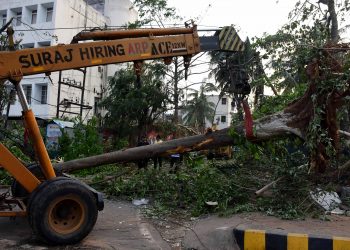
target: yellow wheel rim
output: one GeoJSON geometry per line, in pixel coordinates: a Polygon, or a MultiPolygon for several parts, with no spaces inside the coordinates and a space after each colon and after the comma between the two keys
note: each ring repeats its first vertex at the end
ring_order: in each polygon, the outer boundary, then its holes
{"type": "Polygon", "coordinates": [[[74,195],[67,195],[67,196],[56,198],[50,205],[48,211],[48,218],[49,226],[56,232],[62,234],[69,234],[74,232],[79,229],[82,225],[85,219],[86,209],[81,200],[78,196],[74,195]]]}

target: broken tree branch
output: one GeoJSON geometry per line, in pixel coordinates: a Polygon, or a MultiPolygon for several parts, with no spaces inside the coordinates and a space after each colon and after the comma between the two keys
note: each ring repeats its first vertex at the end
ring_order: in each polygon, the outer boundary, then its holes
{"type": "Polygon", "coordinates": [[[260,189],[255,192],[255,195],[260,196],[266,191],[268,190],[275,184],[284,178],[286,177],[284,176],[282,176],[277,179],[269,183],[260,189]]]}
{"type": "Polygon", "coordinates": [[[339,133],[348,137],[350,137],[350,133],[346,131],[340,130],[339,129],[339,133]]]}

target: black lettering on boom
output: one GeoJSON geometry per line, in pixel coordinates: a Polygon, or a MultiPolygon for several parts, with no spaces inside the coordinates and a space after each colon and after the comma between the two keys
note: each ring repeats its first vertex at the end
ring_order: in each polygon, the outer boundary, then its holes
{"type": "Polygon", "coordinates": [[[88,59],[88,60],[96,58],[104,58],[113,57],[118,55],[120,56],[125,55],[125,51],[123,45],[121,44],[117,44],[119,45],[111,45],[97,46],[86,48],[81,48],[79,49],[80,55],[81,60],[85,60],[88,59]]]}

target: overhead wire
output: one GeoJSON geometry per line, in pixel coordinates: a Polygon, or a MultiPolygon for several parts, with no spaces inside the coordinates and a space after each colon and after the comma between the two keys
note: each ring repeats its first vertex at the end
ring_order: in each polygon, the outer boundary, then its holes
{"type": "Polygon", "coordinates": [[[40,100],[35,99],[37,98],[33,98],[31,95],[30,99],[31,97],[31,100],[33,100],[37,102],[42,104],[43,105],[48,105],[53,107],[57,107],[57,105],[46,103],[42,103],[42,101],[40,100]]]}
{"type": "Polygon", "coordinates": [[[198,25],[203,21],[204,16],[207,16],[210,8],[212,8],[212,2],[210,2],[207,6],[205,10],[197,17],[197,21],[198,25]]]}
{"type": "MultiPolygon", "coordinates": [[[[14,18],[13,20],[19,21],[21,23],[25,26],[29,28],[31,30],[26,30],[29,31],[34,31],[38,37],[42,40],[48,40],[44,38],[43,38],[36,28],[35,28],[28,24],[24,22],[19,18],[14,18]]],[[[52,34],[49,33],[51,37],[52,37],[52,34]]],[[[35,40],[37,40],[34,37],[32,38],[35,40]]],[[[17,31],[16,29],[15,31],[17,31]]]]}
{"type": "MultiPolygon", "coordinates": [[[[124,25],[117,26],[113,25],[103,26],[93,26],[85,27],[81,26],[73,27],[64,27],[44,28],[36,28],[31,26],[27,24],[24,26],[28,26],[32,29],[31,30],[25,29],[16,29],[15,31],[19,32],[23,32],[34,31],[34,30],[39,31],[45,31],[64,30],[80,30],[78,29],[85,30],[83,29],[91,30],[98,29],[105,30],[107,27],[107,31],[109,29],[114,29],[118,28],[120,29],[124,29],[128,28],[124,25]]],[[[223,27],[221,26],[207,25],[197,25],[197,27],[201,32],[200,27],[207,28],[219,29],[223,27]]],[[[185,24],[164,24],[164,28],[169,27],[176,27],[181,26],[182,28],[185,24]]],[[[145,26],[138,28],[141,29],[145,29],[152,28],[155,26],[149,25],[143,25],[145,26]]]]}

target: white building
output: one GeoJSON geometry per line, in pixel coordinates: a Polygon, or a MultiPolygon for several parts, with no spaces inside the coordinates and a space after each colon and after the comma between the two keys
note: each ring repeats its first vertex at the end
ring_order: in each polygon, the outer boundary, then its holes
{"type": "MultiPolygon", "coordinates": [[[[19,1],[11,0],[0,0],[0,17],[2,26],[14,16],[13,25],[15,32],[15,40],[21,40],[21,48],[33,48],[57,45],[57,44],[69,44],[74,36],[85,28],[98,27],[103,28],[106,26],[120,26],[136,20],[137,16],[137,12],[132,7],[130,0],[113,1],[111,0],[91,0],[87,2],[83,0],[23,0],[19,1]]],[[[54,71],[49,77],[44,74],[34,75],[26,77],[21,82],[24,88],[28,101],[36,116],[45,119],[50,119],[56,116],[57,104],[59,73],[54,71]]],[[[104,91],[108,76],[114,75],[115,67],[109,66],[101,66],[97,67],[87,68],[83,104],[88,106],[92,106],[92,109],[84,109],[82,117],[88,119],[94,115],[97,111],[96,104],[101,98],[104,91]]],[[[60,106],[60,117],[79,112],[81,108],[73,103],[81,103],[82,90],[73,86],[61,85],[61,89],[60,104],[65,99],[71,102],[71,105],[60,106]]],[[[83,81],[83,72],[76,70],[68,70],[62,72],[62,81],[78,86],[82,85],[83,81]]],[[[21,116],[21,109],[18,101],[13,105],[11,105],[10,116],[21,116]]]]}
{"type": "MultiPolygon", "coordinates": [[[[217,129],[221,129],[229,127],[231,125],[232,117],[234,109],[233,102],[231,97],[224,95],[219,101],[219,95],[208,95],[207,98],[208,101],[213,103],[217,106],[215,111],[214,122],[217,126],[217,129]]],[[[212,121],[206,121],[206,127],[211,127],[212,125],[212,121]]]]}
{"type": "MultiPolygon", "coordinates": [[[[233,102],[232,98],[226,95],[219,99],[219,95],[211,94],[213,95],[207,95],[207,98],[208,102],[212,102],[216,108],[213,123],[213,125],[211,120],[206,120],[205,123],[205,127],[207,128],[211,127],[215,124],[217,129],[221,129],[226,128],[230,126],[232,121],[232,117],[234,110],[233,102]]],[[[180,110],[180,116],[182,119],[183,122],[185,117],[186,113],[184,110],[180,110]]]]}

